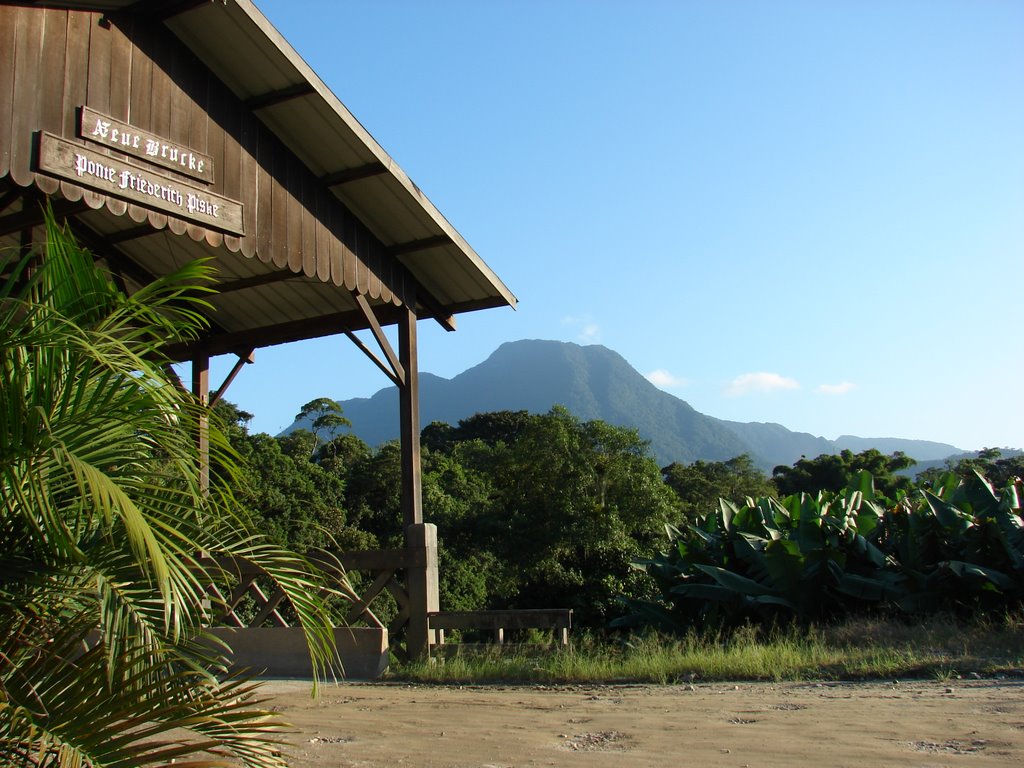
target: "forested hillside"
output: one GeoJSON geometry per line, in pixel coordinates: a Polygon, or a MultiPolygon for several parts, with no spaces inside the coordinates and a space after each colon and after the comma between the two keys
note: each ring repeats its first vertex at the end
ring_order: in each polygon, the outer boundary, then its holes
{"type": "MultiPolygon", "coordinates": [[[[861,487],[866,472],[879,495],[895,499],[914,490],[911,478],[898,474],[913,462],[903,455],[845,451],[778,466],[770,477],[744,453],[722,461],[674,462],[661,468],[637,430],[594,419],[585,421],[559,406],[539,415],[523,410],[480,413],[456,423],[432,422],[422,432],[424,518],[439,527],[441,603],[445,610],[523,607],[570,607],[581,625],[599,628],[628,614],[627,606],[659,601],[658,581],[633,565],[666,548],[666,530],[683,530],[719,510],[719,497],[741,503],[747,498],[782,498],[788,494],[844,493],[844,488],[861,487]]],[[[392,441],[372,448],[348,430],[346,412],[326,397],[307,404],[300,416],[312,429],[298,429],[280,437],[247,433],[247,415],[222,402],[218,407],[233,442],[248,463],[248,481],[239,491],[241,501],[277,539],[300,548],[319,547],[354,549],[399,546],[402,542],[398,444],[392,441]]],[[[1024,459],[991,452],[952,468],[969,477],[979,468],[1001,483],[1024,471],[1024,459]]]]}

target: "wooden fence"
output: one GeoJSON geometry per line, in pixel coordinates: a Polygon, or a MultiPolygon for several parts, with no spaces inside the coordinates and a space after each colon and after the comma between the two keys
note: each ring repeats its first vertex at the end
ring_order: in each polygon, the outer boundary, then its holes
{"type": "MultiPolygon", "coordinates": [[[[429,628],[428,615],[438,609],[436,531],[432,524],[410,525],[409,545],[405,548],[343,552],[314,551],[306,555],[325,578],[324,595],[334,593],[349,601],[342,624],[355,627],[362,626],[387,630],[393,651],[402,656],[417,658],[428,656],[429,646],[441,640],[441,635],[429,628]],[[375,609],[375,603],[383,594],[390,594],[398,608],[395,614],[385,625],[375,609]],[[369,582],[357,592],[347,574],[363,573],[369,582]]],[[[290,627],[293,623],[286,608],[288,600],[283,590],[265,578],[266,574],[260,567],[243,559],[219,558],[201,563],[217,568],[230,577],[231,586],[226,591],[211,583],[211,625],[239,629],[268,627],[290,627]]]]}

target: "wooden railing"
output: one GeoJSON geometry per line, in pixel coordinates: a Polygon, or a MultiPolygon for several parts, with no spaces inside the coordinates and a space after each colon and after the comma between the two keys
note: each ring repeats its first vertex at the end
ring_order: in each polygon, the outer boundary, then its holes
{"type": "MultiPolygon", "coordinates": [[[[405,640],[405,652],[416,657],[425,654],[438,636],[428,629],[427,614],[437,607],[436,531],[429,531],[420,545],[402,549],[373,550],[338,553],[319,551],[308,553],[307,557],[325,577],[325,594],[340,594],[351,602],[345,611],[345,624],[349,626],[363,625],[387,629],[394,650],[403,653],[397,642],[405,640]],[[398,609],[386,626],[374,609],[374,602],[384,594],[390,594],[398,609]],[[366,573],[370,582],[357,593],[346,574],[355,572],[366,573]]],[[[216,600],[215,612],[210,615],[210,625],[243,628],[270,626],[287,627],[291,624],[286,615],[287,597],[283,590],[264,579],[266,574],[259,566],[242,559],[218,558],[201,563],[219,569],[230,576],[233,584],[226,595],[215,585],[210,585],[211,596],[216,600]],[[243,605],[255,607],[255,613],[241,612],[243,605]]]]}
{"type": "Polygon", "coordinates": [[[339,554],[338,558],[347,572],[366,572],[372,580],[356,597],[346,615],[347,623],[351,625],[360,623],[380,627],[385,626],[372,609],[373,602],[385,593],[390,594],[397,605],[397,612],[386,627],[391,637],[396,637],[408,626],[411,609],[409,594],[402,577],[413,557],[409,550],[399,549],[346,552],[339,554]]]}
{"type": "MultiPolygon", "coordinates": [[[[506,630],[539,629],[553,631],[557,642],[563,646],[568,645],[568,637],[571,626],[572,609],[511,609],[506,610],[454,611],[449,612],[439,611],[428,613],[428,627],[433,631],[443,633],[447,630],[487,630],[493,633],[494,641],[499,644],[504,643],[506,630]]],[[[443,644],[444,640],[442,635],[438,638],[439,644],[443,644]]]]}
{"type": "MultiPolygon", "coordinates": [[[[349,599],[352,603],[346,612],[346,623],[385,627],[371,608],[373,601],[386,592],[394,598],[399,612],[387,627],[391,633],[400,631],[408,621],[410,608],[408,595],[400,576],[411,559],[407,550],[390,549],[339,553],[317,552],[308,553],[307,557],[324,577],[328,589],[349,599]],[[371,583],[357,595],[346,575],[351,572],[367,572],[372,579],[371,583]]],[[[266,574],[262,568],[245,559],[217,558],[200,563],[204,565],[213,565],[237,581],[228,594],[223,594],[215,584],[208,587],[217,599],[220,611],[211,617],[212,623],[232,627],[291,626],[279,609],[288,600],[285,592],[274,584],[268,593],[260,582],[266,574]],[[238,612],[248,596],[256,606],[256,612],[247,618],[238,612]]]]}

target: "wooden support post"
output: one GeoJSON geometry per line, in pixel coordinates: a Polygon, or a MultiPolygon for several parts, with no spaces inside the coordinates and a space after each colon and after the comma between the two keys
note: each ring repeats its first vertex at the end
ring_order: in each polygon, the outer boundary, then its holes
{"type": "Polygon", "coordinates": [[[406,573],[406,588],[409,598],[409,620],[406,638],[408,654],[411,659],[428,658],[433,638],[427,615],[439,609],[436,525],[423,523],[420,448],[419,399],[416,323],[418,317],[408,304],[398,324],[399,356],[405,375],[404,383],[399,385],[402,486],[402,506],[408,563],[406,573]]]}
{"type": "Polygon", "coordinates": [[[410,602],[409,621],[406,636],[407,649],[410,659],[427,659],[434,640],[429,624],[428,614],[439,610],[438,586],[437,531],[435,525],[421,523],[407,526],[405,531],[409,560],[406,572],[406,587],[410,602]]]}
{"type": "Polygon", "coordinates": [[[26,228],[20,232],[20,249],[22,255],[27,255],[34,247],[33,228],[26,228]]]}
{"type": "MultiPolygon", "coordinates": [[[[209,495],[210,458],[209,453],[209,417],[208,413],[209,397],[209,355],[197,354],[192,360],[192,392],[200,405],[201,409],[198,421],[196,439],[198,451],[200,491],[204,497],[209,495]]],[[[212,601],[208,595],[202,599],[203,624],[209,626],[212,620],[212,601]]],[[[201,551],[198,556],[205,557],[209,553],[201,551]]]]}
{"type": "Polygon", "coordinates": [[[197,443],[199,454],[200,487],[204,495],[209,494],[209,472],[210,468],[209,449],[209,417],[206,409],[209,404],[209,355],[197,355],[192,362],[192,391],[203,410],[199,418],[198,426],[197,443]]]}
{"type": "MultiPolygon", "coordinates": [[[[417,318],[412,308],[407,308],[398,324],[400,362],[405,374],[404,386],[399,385],[402,487],[401,500],[404,525],[407,531],[409,526],[422,523],[422,500],[420,446],[419,400],[416,322],[417,318]]],[[[407,537],[407,547],[411,543],[407,537]]]]}

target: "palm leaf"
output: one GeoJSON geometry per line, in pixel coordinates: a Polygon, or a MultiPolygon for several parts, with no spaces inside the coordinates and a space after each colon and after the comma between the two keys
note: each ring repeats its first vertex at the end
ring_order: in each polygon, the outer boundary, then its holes
{"type": "Polygon", "coordinates": [[[48,217],[45,257],[7,259],[0,275],[0,369],[6,382],[0,397],[0,524],[9,542],[0,562],[0,763],[13,765],[110,766],[245,764],[258,767],[282,765],[275,739],[282,725],[258,706],[253,685],[241,679],[218,680],[224,661],[199,638],[208,586],[223,575],[195,553],[250,559],[282,587],[306,630],[317,678],[330,674],[336,664],[322,582],[309,562],[263,540],[234,504],[229,485],[237,471],[226,438],[214,427],[209,430],[213,473],[209,495],[203,492],[194,437],[207,409],[168,379],[160,350],[167,342],[196,337],[202,328],[210,266],[195,262],[125,297],[92,258],[48,217]]]}

